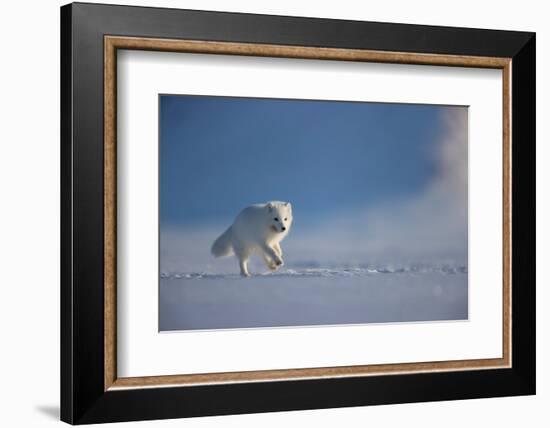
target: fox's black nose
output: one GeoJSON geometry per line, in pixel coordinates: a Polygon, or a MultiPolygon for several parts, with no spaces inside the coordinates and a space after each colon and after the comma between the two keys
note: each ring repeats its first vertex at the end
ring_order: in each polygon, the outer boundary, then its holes
{"type": "Polygon", "coordinates": [[[286,227],[282,227],[282,231],[286,231],[286,227]]]}

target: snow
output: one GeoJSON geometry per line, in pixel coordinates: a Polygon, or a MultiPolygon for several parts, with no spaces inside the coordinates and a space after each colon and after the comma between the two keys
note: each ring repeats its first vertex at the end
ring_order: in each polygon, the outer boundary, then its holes
{"type": "Polygon", "coordinates": [[[160,331],[183,330],[276,327],[424,321],[463,320],[468,319],[468,270],[462,266],[370,267],[302,267],[284,268],[275,273],[260,273],[248,278],[241,278],[237,273],[181,272],[162,273],[160,280],[160,331]]]}

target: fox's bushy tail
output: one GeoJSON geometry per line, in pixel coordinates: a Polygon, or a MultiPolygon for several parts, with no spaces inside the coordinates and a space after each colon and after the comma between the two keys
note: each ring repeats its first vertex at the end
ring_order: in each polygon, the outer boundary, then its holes
{"type": "Polygon", "coordinates": [[[214,256],[219,257],[229,256],[229,255],[233,254],[233,249],[231,241],[231,237],[232,231],[230,226],[221,236],[216,239],[212,246],[211,252],[214,256]]]}

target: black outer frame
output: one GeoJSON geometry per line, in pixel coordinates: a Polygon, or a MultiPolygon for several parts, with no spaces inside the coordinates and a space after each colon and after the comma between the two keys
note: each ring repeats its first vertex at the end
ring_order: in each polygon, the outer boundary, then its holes
{"type": "Polygon", "coordinates": [[[61,420],[76,424],[337,407],[535,394],[535,45],[535,33],[304,18],[76,3],[61,7],[61,420]],[[512,300],[512,369],[501,369],[268,382],[108,391],[104,392],[103,190],[103,35],[111,35],[360,49],[439,54],[512,57],[512,300]]]}

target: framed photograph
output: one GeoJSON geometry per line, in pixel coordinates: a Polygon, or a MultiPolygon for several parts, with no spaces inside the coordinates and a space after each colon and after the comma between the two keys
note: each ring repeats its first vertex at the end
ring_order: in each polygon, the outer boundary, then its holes
{"type": "Polygon", "coordinates": [[[75,3],[61,7],[61,192],[62,196],[61,369],[61,420],[75,424],[535,394],[535,37],[534,33],[75,3]]]}

